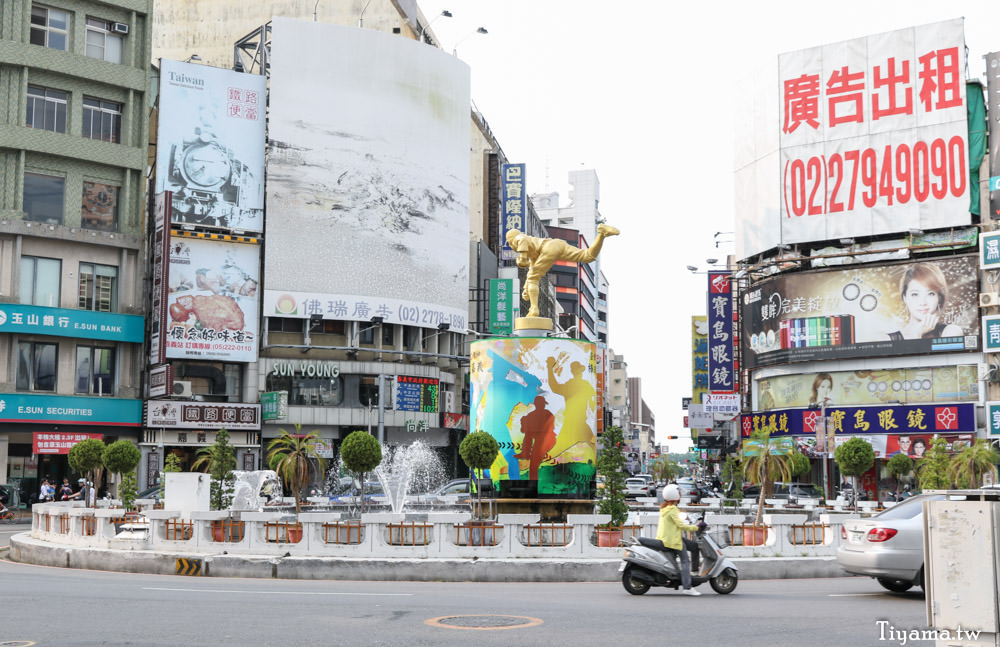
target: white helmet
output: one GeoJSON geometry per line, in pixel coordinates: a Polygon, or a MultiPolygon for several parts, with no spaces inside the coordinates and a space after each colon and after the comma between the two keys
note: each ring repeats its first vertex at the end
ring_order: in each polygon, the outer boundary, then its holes
{"type": "Polygon", "coordinates": [[[675,484],[669,484],[664,487],[662,493],[663,499],[666,501],[676,501],[681,499],[680,494],[678,486],[675,484]]]}

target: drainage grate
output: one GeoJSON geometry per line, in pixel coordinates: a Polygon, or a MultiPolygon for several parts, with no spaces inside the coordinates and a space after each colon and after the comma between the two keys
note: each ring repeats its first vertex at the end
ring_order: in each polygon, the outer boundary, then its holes
{"type": "Polygon", "coordinates": [[[462,615],[460,616],[444,616],[424,621],[429,625],[449,628],[482,630],[519,628],[535,626],[542,624],[542,619],[524,616],[496,615],[462,615]]]}

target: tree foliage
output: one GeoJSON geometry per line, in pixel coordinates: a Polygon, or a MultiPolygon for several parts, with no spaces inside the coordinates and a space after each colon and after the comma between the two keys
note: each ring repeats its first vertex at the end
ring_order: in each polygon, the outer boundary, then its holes
{"type": "Polygon", "coordinates": [[[746,478],[752,483],[760,485],[760,491],[755,525],[761,525],[765,502],[773,487],[774,481],[791,481],[793,453],[782,447],[771,442],[770,436],[771,428],[764,428],[752,434],[750,443],[745,443],[741,453],[741,463],[746,478]]]}
{"type": "Polygon", "coordinates": [[[910,457],[903,453],[897,453],[889,458],[886,464],[887,470],[897,478],[908,475],[913,471],[914,461],[910,457]]]}
{"type": "Polygon", "coordinates": [[[76,444],[70,449],[67,457],[70,467],[76,472],[82,474],[88,474],[99,468],[103,467],[103,457],[105,445],[101,439],[95,438],[88,438],[76,444]]]}
{"type": "MultiPolygon", "coordinates": [[[[477,431],[467,435],[460,444],[459,453],[463,461],[473,472],[473,477],[480,475],[484,469],[488,469],[492,466],[499,452],[499,444],[493,436],[487,432],[477,431]]],[[[475,488],[479,514],[482,515],[482,487],[475,488]]]]}
{"type": "Polygon", "coordinates": [[[598,513],[611,515],[610,527],[621,527],[627,519],[628,509],[626,502],[625,473],[626,461],[623,449],[624,441],[622,427],[614,426],[608,426],[601,437],[602,448],[597,458],[596,466],[598,475],[602,476],[604,480],[604,487],[598,503],[598,513]]]}
{"type": "Polygon", "coordinates": [[[316,444],[320,439],[317,431],[301,434],[301,424],[296,424],[294,436],[281,428],[281,435],[269,443],[267,456],[269,467],[276,472],[285,484],[292,490],[297,514],[301,511],[300,498],[301,491],[308,485],[313,475],[321,479],[325,471],[325,459],[318,455],[316,444]]]}
{"type": "Polygon", "coordinates": [[[650,472],[657,481],[668,482],[674,480],[680,475],[681,469],[679,465],[675,462],[670,460],[665,457],[661,457],[652,463],[650,468],[650,472]]]}
{"type": "Polygon", "coordinates": [[[916,466],[918,482],[921,489],[947,489],[951,487],[952,483],[948,473],[951,460],[947,450],[947,441],[940,436],[931,440],[930,446],[922,458],[918,460],[916,466]]]}
{"type": "Polygon", "coordinates": [[[834,459],[842,473],[851,476],[857,477],[862,475],[874,465],[875,453],[871,445],[860,437],[853,437],[837,447],[834,453],[834,459]]]}
{"type": "Polygon", "coordinates": [[[997,482],[998,471],[996,463],[1000,460],[1000,455],[987,439],[981,438],[975,440],[972,444],[951,458],[948,471],[949,478],[956,487],[963,489],[977,488],[982,486],[984,474],[992,473],[994,483],[997,482]]]}
{"type": "Polygon", "coordinates": [[[361,486],[361,511],[365,509],[364,492],[366,474],[377,467],[382,462],[382,449],[377,439],[365,431],[358,430],[349,434],[342,443],[340,449],[341,459],[346,469],[356,474],[361,486]]]}
{"type": "Polygon", "coordinates": [[[800,451],[795,451],[791,454],[790,467],[790,474],[793,477],[805,474],[809,472],[811,468],[811,464],[808,457],[800,451]]]}
{"type": "Polygon", "coordinates": [[[228,509],[232,502],[235,477],[233,473],[236,467],[235,449],[230,443],[230,437],[228,431],[223,428],[217,432],[216,441],[211,446],[199,450],[198,457],[192,465],[193,469],[207,470],[211,477],[210,492],[211,508],[217,510],[228,509]]]}
{"type": "Polygon", "coordinates": [[[105,468],[113,474],[124,475],[132,474],[131,479],[127,484],[123,476],[121,484],[117,486],[116,498],[122,499],[122,505],[129,509],[137,493],[136,486],[135,471],[141,460],[141,452],[137,446],[128,439],[120,439],[104,447],[102,455],[102,461],[105,468]],[[132,490],[128,491],[128,483],[131,483],[132,490]]]}

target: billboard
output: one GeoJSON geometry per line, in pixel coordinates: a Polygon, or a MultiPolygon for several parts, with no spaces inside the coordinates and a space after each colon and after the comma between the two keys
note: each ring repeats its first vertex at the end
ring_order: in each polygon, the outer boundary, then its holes
{"type": "Polygon", "coordinates": [[[708,321],[706,316],[692,316],[692,402],[700,404],[704,394],[708,393],[708,321]]]}
{"type": "Polygon", "coordinates": [[[979,401],[978,366],[973,364],[850,371],[835,371],[776,376],[760,379],[757,383],[756,409],[764,411],[794,407],[820,407],[825,401],[827,406],[842,405],[916,404],[921,403],[979,401]]]}
{"type": "Polygon", "coordinates": [[[257,357],[259,260],[260,248],[256,245],[183,237],[171,237],[169,249],[168,292],[165,307],[161,314],[167,320],[164,346],[167,358],[209,359],[239,362],[255,362],[257,357]]]}
{"type": "Polygon", "coordinates": [[[564,338],[495,338],[472,342],[470,372],[471,388],[470,418],[475,431],[487,431],[498,441],[501,450],[489,474],[493,481],[527,479],[537,481],[537,494],[580,496],[590,496],[590,484],[595,478],[597,401],[596,396],[596,345],[586,341],[564,338]]]}
{"type": "Polygon", "coordinates": [[[380,315],[385,323],[434,328],[446,323],[454,330],[465,330],[468,310],[469,152],[470,75],[468,67],[455,57],[415,41],[372,30],[277,18],[272,22],[266,248],[264,261],[268,269],[263,300],[264,316],[303,318],[316,314],[328,319],[366,321],[380,315]]]}
{"type": "MultiPolygon", "coordinates": [[[[976,406],[973,402],[942,405],[894,405],[863,407],[849,407],[835,406],[824,409],[831,433],[838,434],[866,434],[895,433],[928,434],[954,432],[976,432],[976,406]]],[[[745,438],[756,432],[769,427],[772,436],[787,435],[815,435],[818,426],[822,424],[822,411],[818,409],[786,409],[742,415],[741,430],[745,438]]]]}
{"type": "Polygon", "coordinates": [[[734,318],[733,293],[730,278],[731,273],[727,271],[709,271],[708,276],[708,372],[709,390],[713,393],[730,393],[737,390],[737,368],[734,345],[736,338],[734,318]]]}
{"type": "Polygon", "coordinates": [[[260,75],[248,74],[190,63],[184,63],[161,59],[155,193],[173,191],[170,222],[231,230],[263,231],[266,78],[260,75]]]}
{"type": "Polygon", "coordinates": [[[976,256],[958,256],[890,265],[865,266],[831,271],[789,274],[752,286],[741,297],[741,322],[743,341],[743,361],[749,367],[787,362],[977,350],[979,342],[978,289],[976,256]]]}
{"type": "Polygon", "coordinates": [[[508,232],[512,230],[525,231],[525,222],[527,214],[526,202],[527,196],[525,188],[526,178],[526,164],[501,164],[501,229],[500,233],[501,255],[502,260],[514,260],[518,254],[512,250],[506,238],[508,232]]]}
{"type": "Polygon", "coordinates": [[[955,19],[792,52],[779,56],[780,120],[781,243],[796,243],[970,224],[968,130],[965,100],[965,45],[962,19],[955,19]]]}

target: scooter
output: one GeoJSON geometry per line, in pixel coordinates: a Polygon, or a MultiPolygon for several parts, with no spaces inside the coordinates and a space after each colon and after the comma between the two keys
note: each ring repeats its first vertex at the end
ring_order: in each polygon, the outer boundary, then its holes
{"type": "MultiPolygon", "coordinates": [[[[643,595],[654,585],[677,589],[681,586],[680,571],[675,557],[666,551],[659,539],[633,536],[626,540],[626,547],[623,560],[618,570],[622,573],[622,583],[626,591],[633,595],[643,595]]],[[[729,594],[736,588],[738,581],[738,570],[732,561],[723,554],[719,544],[703,529],[696,532],[700,553],[700,567],[697,573],[691,572],[691,588],[707,582],[717,594],[729,594]]]]}

